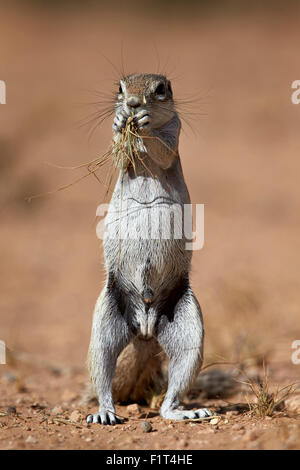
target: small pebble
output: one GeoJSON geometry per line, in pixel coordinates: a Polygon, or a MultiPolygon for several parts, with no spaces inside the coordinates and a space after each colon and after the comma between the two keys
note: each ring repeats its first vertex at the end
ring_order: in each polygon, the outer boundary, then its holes
{"type": "Polygon", "coordinates": [[[17,377],[14,375],[10,373],[6,373],[8,374],[5,374],[5,377],[8,382],[12,383],[17,381],[17,377]]]}
{"type": "Polygon", "coordinates": [[[239,414],[238,410],[230,410],[232,411],[227,411],[226,414],[228,416],[235,416],[239,414]]]}
{"type": "Polygon", "coordinates": [[[257,434],[255,430],[249,430],[251,431],[247,431],[244,435],[242,439],[243,441],[244,442],[255,441],[257,438],[258,437],[257,434]]]}
{"type": "Polygon", "coordinates": [[[78,422],[77,423],[81,421],[82,417],[81,418],[81,413],[77,410],[73,411],[70,415],[70,420],[74,422],[78,422]]]}
{"type": "Polygon", "coordinates": [[[219,418],[212,418],[214,419],[210,420],[210,424],[213,425],[217,425],[219,422],[219,418]]]}
{"type": "Polygon", "coordinates": [[[9,406],[7,409],[7,414],[16,414],[16,407],[13,406],[9,406]]]}
{"type": "Polygon", "coordinates": [[[143,432],[148,433],[152,431],[152,427],[151,423],[147,421],[143,421],[141,424],[141,428],[143,432]]]}
{"type": "Polygon", "coordinates": [[[50,411],[54,414],[62,414],[63,412],[63,408],[60,406],[56,406],[50,411]]]}
{"type": "Polygon", "coordinates": [[[137,404],[132,404],[127,406],[127,410],[129,414],[129,415],[133,415],[138,413],[142,413],[140,412],[142,411],[139,405],[137,404]]]}

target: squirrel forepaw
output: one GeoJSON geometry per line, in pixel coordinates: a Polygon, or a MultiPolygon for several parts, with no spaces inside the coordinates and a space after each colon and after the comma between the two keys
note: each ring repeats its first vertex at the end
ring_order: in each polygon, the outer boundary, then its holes
{"type": "MultiPolygon", "coordinates": [[[[142,131],[146,131],[150,129],[150,125],[151,119],[148,111],[143,109],[135,114],[132,119],[137,129],[142,131]]],[[[125,128],[127,121],[130,116],[126,110],[127,109],[122,109],[121,111],[117,111],[113,123],[113,130],[116,132],[121,133],[124,128],[125,128]]]]}
{"type": "Polygon", "coordinates": [[[122,128],[123,130],[125,128],[128,117],[128,116],[121,111],[121,112],[117,112],[114,118],[113,125],[113,130],[117,132],[122,132],[122,128]]]}
{"type": "Polygon", "coordinates": [[[144,110],[139,111],[134,117],[133,120],[138,129],[142,130],[146,130],[150,128],[150,122],[151,120],[150,115],[148,111],[143,109],[144,110]]]}

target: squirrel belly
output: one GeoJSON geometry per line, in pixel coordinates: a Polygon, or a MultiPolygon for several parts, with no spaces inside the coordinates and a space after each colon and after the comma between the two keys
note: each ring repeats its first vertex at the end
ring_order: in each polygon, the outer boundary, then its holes
{"type": "Polygon", "coordinates": [[[113,279],[116,278],[119,290],[131,300],[131,306],[136,306],[136,310],[145,312],[151,316],[151,312],[160,304],[182,278],[189,275],[191,252],[185,249],[185,239],[183,218],[184,214],[184,205],[189,203],[190,199],[183,178],[178,156],[172,167],[164,172],[157,180],[143,175],[137,177],[131,173],[123,181],[119,178],[105,219],[103,244],[106,270],[110,279],[109,285],[113,284],[113,279]],[[164,187],[167,180],[172,184],[171,188],[164,187]]]}

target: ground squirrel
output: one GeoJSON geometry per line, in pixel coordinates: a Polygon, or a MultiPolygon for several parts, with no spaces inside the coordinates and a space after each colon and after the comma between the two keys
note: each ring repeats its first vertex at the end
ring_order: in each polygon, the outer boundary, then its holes
{"type": "Polygon", "coordinates": [[[170,213],[190,203],[189,194],[184,180],[178,152],[178,142],[181,124],[175,105],[170,81],[164,75],[148,74],[133,74],[121,79],[115,106],[116,111],[113,126],[114,142],[118,141],[130,116],[140,137],[140,157],[136,162],[135,168],[129,167],[124,178],[121,171],[115,187],[105,220],[105,232],[103,243],[107,280],[95,308],[88,359],[90,376],[100,403],[99,411],[87,417],[87,423],[115,424],[121,420],[115,413],[113,397],[117,401],[139,400],[155,374],[159,374],[164,351],[169,358],[168,387],[160,412],[162,417],[176,420],[209,416],[208,409],[182,410],[178,408],[180,394],[187,389],[199,371],[202,363],[204,329],[200,306],[190,286],[189,279],[191,252],[185,248],[186,238],[132,236],[133,232],[139,235],[151,216],[151,222],[170,220],[170,213]],[[120,248],[119,237],[122,241],[120,248]]]}

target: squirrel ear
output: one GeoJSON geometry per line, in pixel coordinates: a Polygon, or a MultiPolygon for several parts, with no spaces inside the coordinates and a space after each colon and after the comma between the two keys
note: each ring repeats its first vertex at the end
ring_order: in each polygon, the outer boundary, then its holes
{"type": "Polygon", "coordinates": [[[173,93],[171,85],[171,83],[168,79],[167,84],[167,88],[171,96],[172,97],[173,97],[173,93]]]}
{"type": "Polygon", "coordinates": [[[121,79],[119,83],[119,89],[118,93],[121,94],[123,94],[123,90],[126,90],[126,86],[125,82],[121,79]]]}

